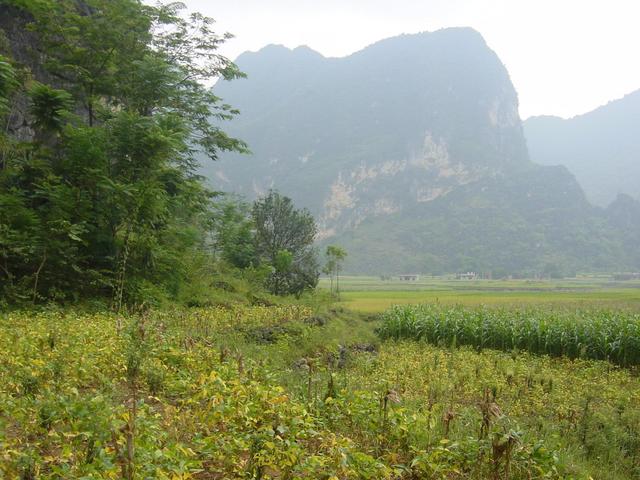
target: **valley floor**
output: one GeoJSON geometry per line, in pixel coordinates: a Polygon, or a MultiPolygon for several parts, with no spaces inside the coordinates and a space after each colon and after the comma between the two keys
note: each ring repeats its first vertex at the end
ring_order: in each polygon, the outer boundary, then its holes
{"type": "MultiPolygon", "coordinates": [[[[378,313],[395,304],[438,303],[442,304],[487,305],[543,305],[550,304],[579,307],[594,306],[629,309],[635,311],[640,311],[640,281],[614,281],[607,277],[586,277],[575,279],[553,280],[461,280],[424,277],[414,282],[394,280],[381,280],[377,277],[349,276],[340,279],[341,299],[345,307],[361,312],[378,313]]],[[[320,284],[323,289],[330,289],[330,281],[324,277],[320,284]]]]}

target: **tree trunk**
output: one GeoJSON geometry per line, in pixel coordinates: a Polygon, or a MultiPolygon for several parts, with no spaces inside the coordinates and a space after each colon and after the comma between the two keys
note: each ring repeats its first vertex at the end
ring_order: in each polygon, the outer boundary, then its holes
{"type": "Polygon", "coordinates": [[[13,276],[9,270],[8,263],[7,265],[7,260],[5,257],[5,261],[4,265],[0,265],[0,269],[3,271],[6,276],[10,286],[13,286],[13,276]]]}
{"type": "Polygon", "coordinates": [[[45,247],[42,260],[35,274],[33,290],[32,295],[32,303],[35,304],[37,296],[37,290],[39,281],[39,277],[42,270],[47,259],[47,251],[45,247]]]}
{"type": "Polygon", "coordinates": [[[120,312],[122,305],[127,263],[129,254],[129,243],[130,237],[132,230],[132,226],[129,222],[125,236],[123,245],[123,249],[121,265],[118,275],[117,283],[114,301],[115,307],[116,312],[120,312]]]}

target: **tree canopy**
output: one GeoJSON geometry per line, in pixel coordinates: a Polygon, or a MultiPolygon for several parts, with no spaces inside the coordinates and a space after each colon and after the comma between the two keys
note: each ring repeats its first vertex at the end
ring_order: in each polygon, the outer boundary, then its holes
{"type": "Polygon", "coordinates": [[[325,252],[326,261],[323,272],[330,276],[331,283],[330,288],[330,292],[334,292],[334,287],[333,282],[335,277],[336,282],[335,289],[336,294],[339,296],[339,274],[342,268],[344,261],[347,256],[347,252],[341,247],[337,245],[328,245],[325,252]]]}
{"type": "Polygon", "coordinates": [[[275,191],[270,191],[266,196],[257,200],[253,206],[252,215],[255,226],[255,236],[256,252],[260,260],[272,266],[273,271],[268,281],[268,287],[274,294],[299,294],[306,289],[315,287],[318,281],[319,269],[316,252],[313,245],[317,231],[315,220],[307,209],[296,209],[290,198],[281,195],[275,191]]]}
{"type": "Polygon", "coordinates": [[[17,300],[72,299],[82,295],[98,295],[113,299],[114,304],[176,294],[181,284],[204,260],[211,221],[211,194],[196,173],[196,153],[215,160],[219,151],[244,151],[245,144],[226,135],[217,125],[237,113],[212,93],[204,82],[216,78],[234,79],[242,75],[232,62],[217,53],[218,47],[230,36],[215,34],[213,20],[198,14],[187,14],[180,2],[151,7],[135,0],[38,1],[10,0],[10,6],[33,34],[33,44],[27,46],[34,60],[14,58],[11,42],[0,51],[0,234],[0,296],[17,300]]]}

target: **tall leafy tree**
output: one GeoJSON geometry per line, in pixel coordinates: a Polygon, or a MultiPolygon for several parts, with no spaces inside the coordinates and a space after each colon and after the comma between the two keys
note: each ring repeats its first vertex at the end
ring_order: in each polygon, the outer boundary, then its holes
{"type": "Polygon", "coordinates": [[[234,267],[241,269],[257,266],[258,262],[254,239],[254,226],[251,217],[251,206],[237,199],[226,195],[214,204],[214,225],[212,229],[214,233],[214,247],[217,254],[223,261],[234,267]]]}
{"type": "Polygon", "coordinates": [[[305,289],[313,288],[317,285],[319,274],[319,267],[316,252],[313,245],[317,231],[315,220],[307,209],[296,209],[291,199],[271,190],[266,196],[257,200],[253,205],[252,214],[255,227],[255,234],[256,252],[261,261],[272,266],[273,270],[268,280],[267,286],[274,294],[301,294],[305,289]]]}
{"type": "Polygon", "coordinates": [[[325,255],[326,257],[325,272],[329,274],[331,279],[331,291],[333,291],[333,280],[335,277],[336,283],[336,294],[339,298],[340,293],[339,286],[339,275],[344,261],[347,256],[347,252],[342,247],[335,245],[330,245],[326,247],[325,255]]]}

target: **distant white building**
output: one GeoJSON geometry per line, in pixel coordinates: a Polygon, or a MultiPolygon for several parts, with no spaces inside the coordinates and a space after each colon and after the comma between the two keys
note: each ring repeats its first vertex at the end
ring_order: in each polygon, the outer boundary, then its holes
{"type": "Polygon", "coordinates": [[[419,275],[413,274],[402,274],[404,275],[399,275],[398,277],[400,281],[418,281],[419,279],[419,275]]]}
{"type": "Polygon", "coordinates": [[[474,272],[468,272],[464,273],[459,273],[456,275],[456,279],[465,280],[474,280],[479,276],[474,272]]]}

